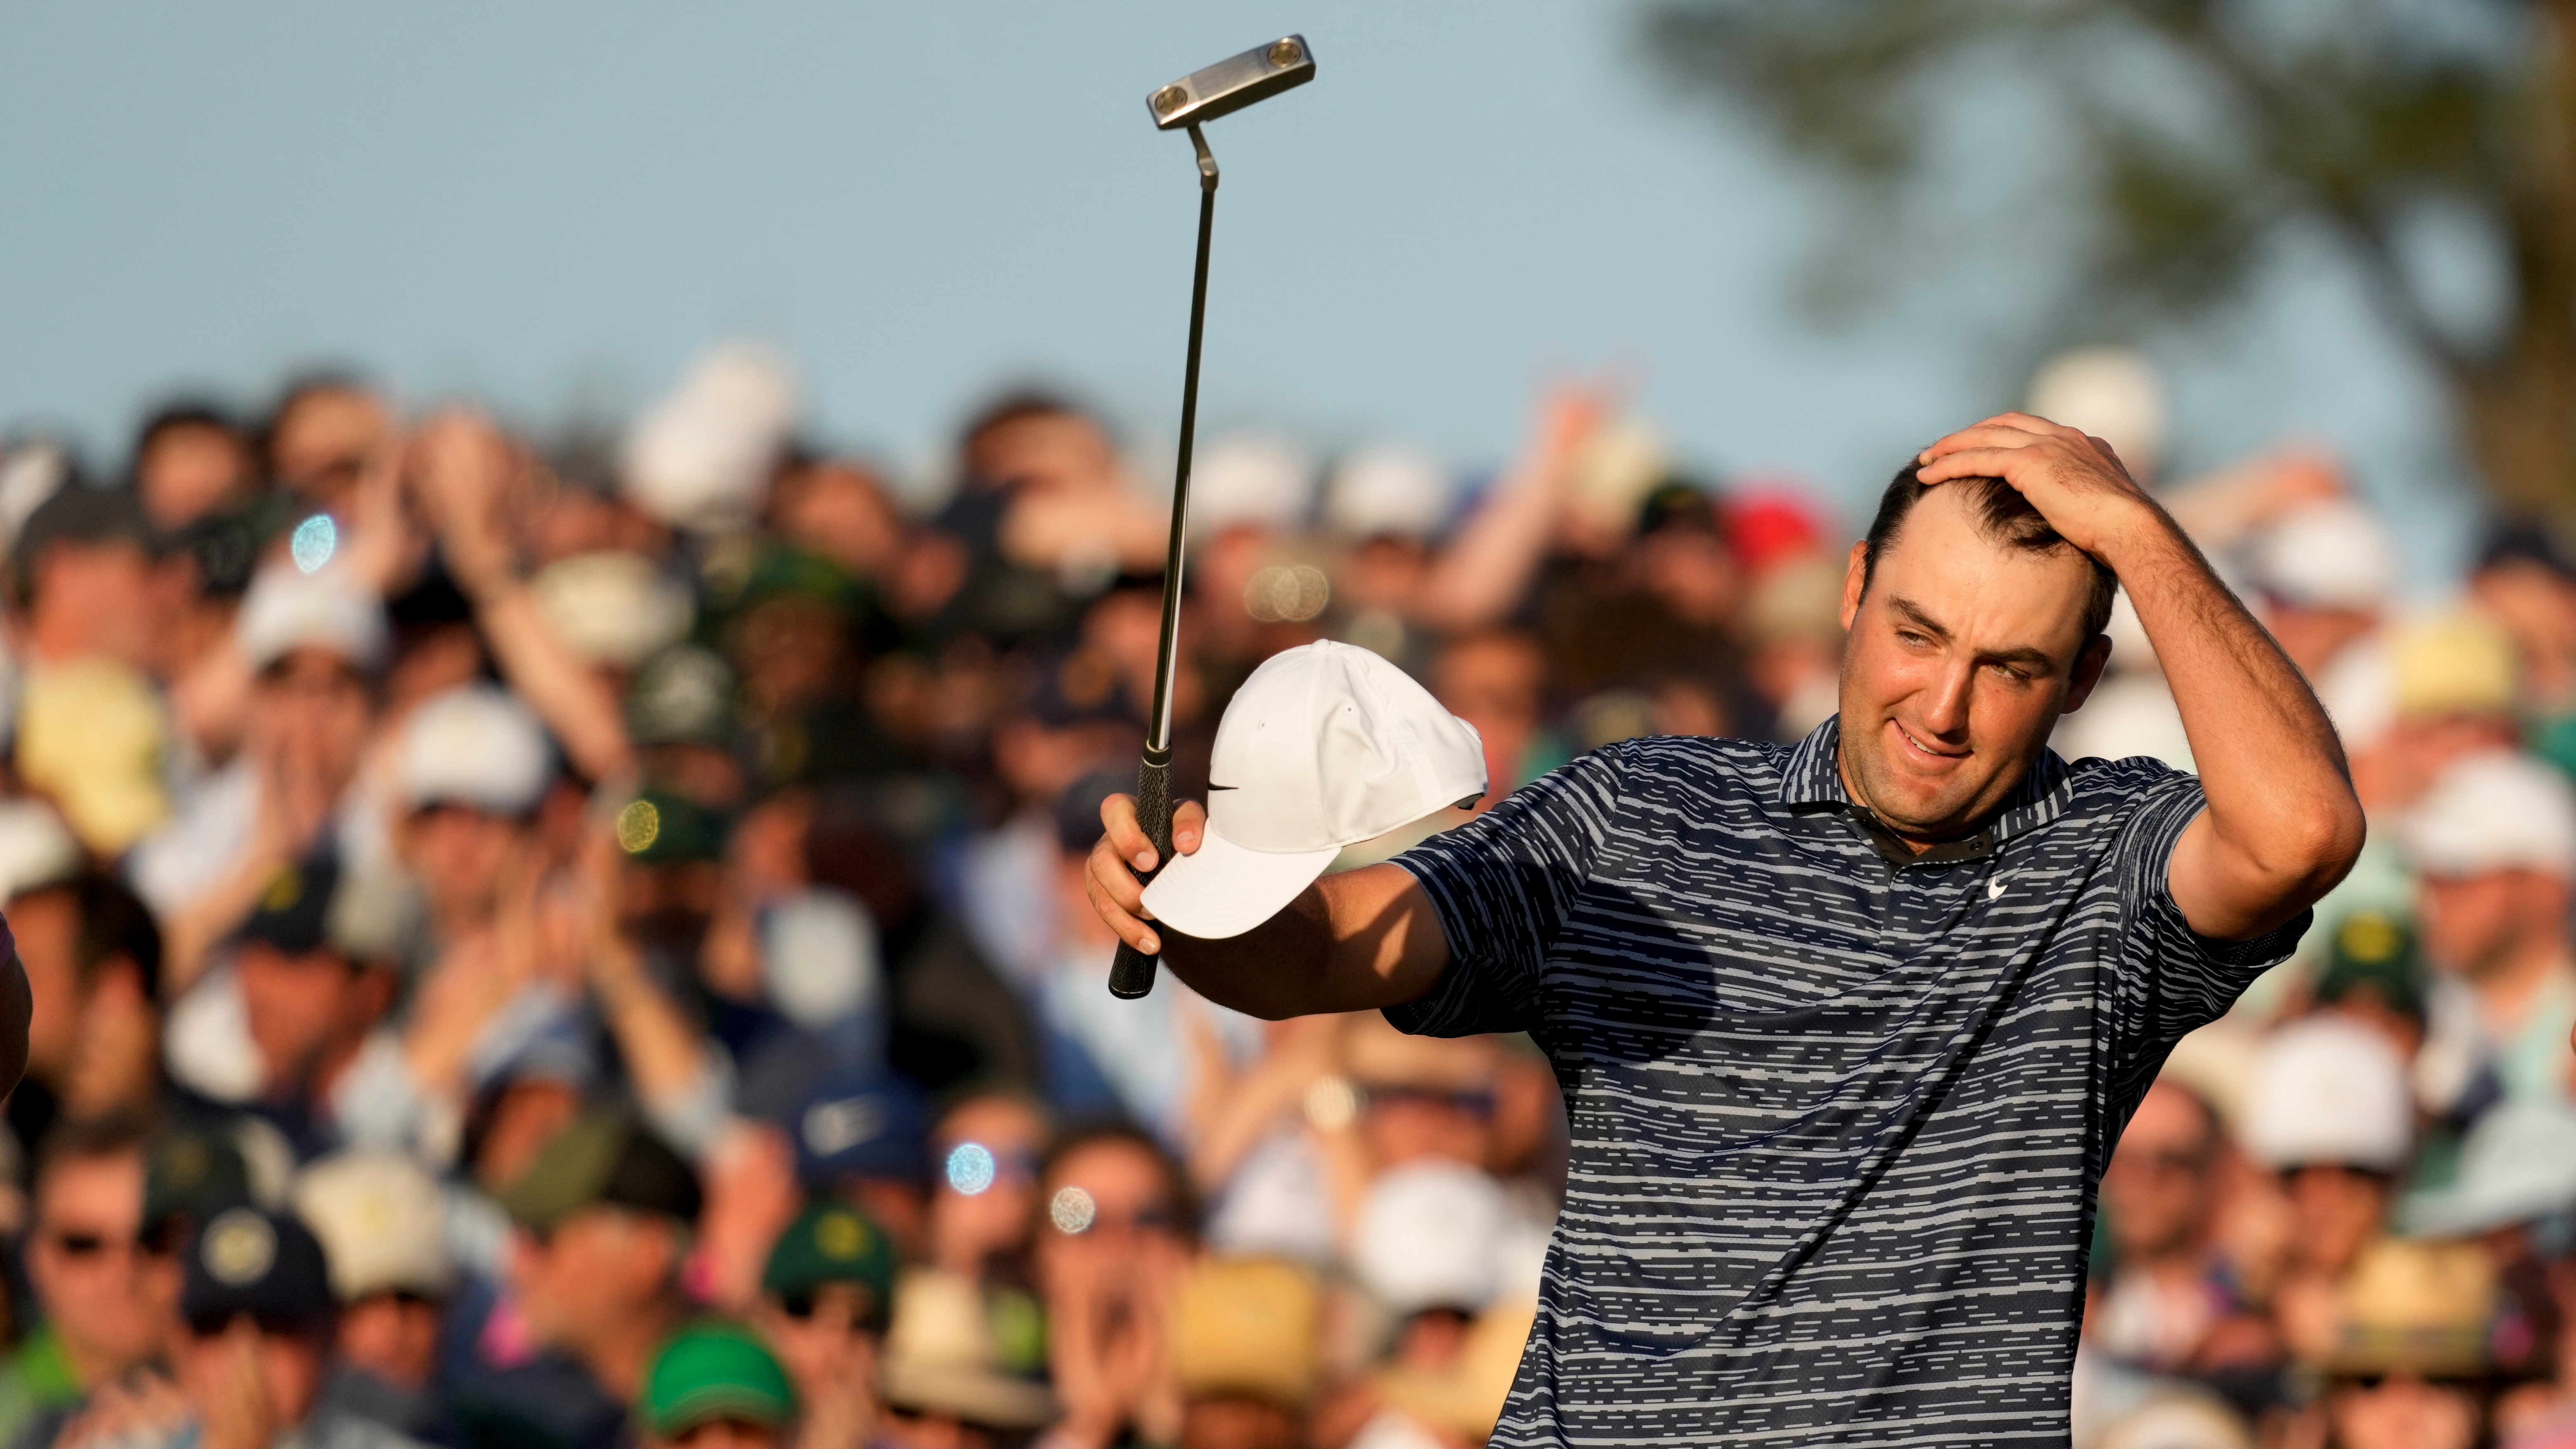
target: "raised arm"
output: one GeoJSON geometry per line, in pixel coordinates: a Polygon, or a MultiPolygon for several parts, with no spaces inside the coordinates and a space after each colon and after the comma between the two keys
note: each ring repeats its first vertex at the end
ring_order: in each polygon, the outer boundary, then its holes
{"type": "MultiPolygon", "coordinates": [[[[1142,904],[1142,885],[1135,872],[1156,865],[1154,849],[1137,823],[1132,799],[1114,794],[1101,807],[1106,832],[1089,859],[1087,891],[1095,909],[1122,939],[1146,953],[1156,953],[1192,987],[1218,1003],[1266,1019],[1382,1008],[1416,1000],[1432,991],[1450,961],[1447,940],[1427,895],[1407,870],[1381,863],[1324,878],[1303,892],[1281,913],[1248,933],[1223,940],[1204,940],[1157,929],[1142,904]]],[[[1184,802],[1174,814],[1173,839],[1177,854],[1193,854],[1200,842],[1206,812],[1194,802],[1184,802]]]]}
{"type": "Polygon", "coordinates": [[[1943,438],[1924,453],[1923,483],[1992,475],[2018,489],[2062,537],[2112,568],[2128,593],[2172,689],[2206,794],[2207,808],[2178,841],[2169,865],[2170,893],[2195,932],[2218,939],[2249,939],[2287,921],[2324,894],[2348,872],[2364,841],[2365,824],[2339,740],[2306,682],[2268,634],[2218,578],[2171,517],[2131,480],[2107,445],[2071,428],[2015,412],[1943,438]]]}

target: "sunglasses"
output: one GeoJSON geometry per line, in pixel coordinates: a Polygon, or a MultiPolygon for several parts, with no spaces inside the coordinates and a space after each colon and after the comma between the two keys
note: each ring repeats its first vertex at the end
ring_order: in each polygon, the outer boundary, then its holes
{"type": "Polygon", "coordinates": [[[1402,1086],[1363,1087],[1359,1092],[1360,1106],[1410,1104],[1443,1107],[1461,1112],[1481,1120],[1491,1119],[1496,1109],[1496,1096],[1490,1091],[1452,1091],[1402,1086]]]}
{"type": "Polygon", "coordinates": [[[49,1234],[48,1240],[56,1252],[74,1260],[89,1260],[101,1257],[113,1251],[123,1255],[145,1250],[146,1245],[141,1239],[134,1237],[110,1237],[106,1235],[74,1231],[49,1234]]]}
{"type": "MultiPolygon", "coordinates": [[[[882,1332],[886,1324],[872,1294],[861,1293],[855,1300],[855,1310],[838,1315],[839,1326],[849,1331],[882,1332]]],[[[787,1317],[802,1322],[809,1322],[816,1318],[825,1301],[818,1289],[802,1289],[782,1295],[779,1301],[780,1309],[787,1317]]],[[[850,1305],[854,1300],[849,1295],[836,1295],[831,1301],[850,1305]]]]}

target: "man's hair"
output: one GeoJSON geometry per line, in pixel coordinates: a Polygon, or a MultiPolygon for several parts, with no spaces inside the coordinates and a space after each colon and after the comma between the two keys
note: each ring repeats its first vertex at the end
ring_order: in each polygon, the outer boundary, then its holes
{"type": "Polygon", "coordinates": [[[145,1153],[150,1125],[139,1116],[119,1113],[95,1118],[61,1120],[46,1134],[36,1150],[30,1187],[40,1196],[44,1185],[59,1168],[70,1164],[116,1159],[130,1155],[140,1158],[145,1153]]]}
{"type": "MultiPolygon", "coordinates": [[[[1888,485],[1864,540],[1863,593],[1874,580],[1876,564],[1885,550],[1892,545],[1917,502],[1935,488],[1962,490],[1972,522],[1990,539],[2017,550],[2039,553],[2074,548],[2018,490],[1998,477],[1984,476],[1961,478],[1928,486],[1918,482],[1919,464],[1908,463],[1888,485]]],[[[2098,559],[2086,556],[2091,566],[2091,587],[2085,602],[2082,638],[2088,643],[2105,630],[2119,582],[2115,573],[2098,559]]]]}

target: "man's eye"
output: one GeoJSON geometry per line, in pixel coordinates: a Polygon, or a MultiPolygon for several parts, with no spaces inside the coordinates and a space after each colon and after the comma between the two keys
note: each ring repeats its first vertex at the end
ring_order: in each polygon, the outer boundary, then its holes
{"type": "Polygon", "coordinates": [[[1899,641],[1911,647],[1925,647],[1930,643],[1928,636],[1916,631],[1899,629],[1896,634],[1899,641]]]}

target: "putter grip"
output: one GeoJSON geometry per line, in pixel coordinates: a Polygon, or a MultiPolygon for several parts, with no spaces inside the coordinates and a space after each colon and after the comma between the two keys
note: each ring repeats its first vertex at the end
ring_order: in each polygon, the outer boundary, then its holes
{"type": "MultiPolygon", "coordinates": [[[[1171,770],[1168,755],[1159,761],[1149,753],[1140,766],[1136,799],[1137,821],[1156,851],[1157,867],[1170,859],[1173,806],[1170,791],[1171,770]]],[[[1108,987],[1113,996],[1127,1000],[1146,996],[1154,986],[1158,960],[1121,941],[1112,969],[1108,987]]],[[[1155,871],[1144,873],[1149,881],[1155,871]]]]}

